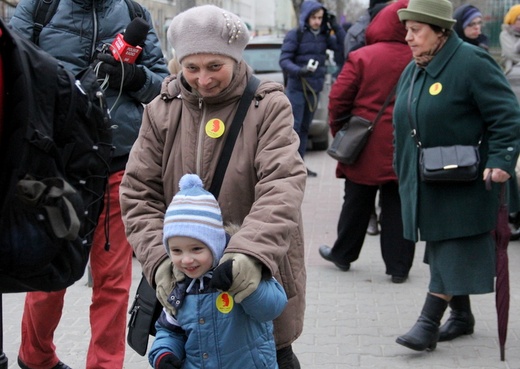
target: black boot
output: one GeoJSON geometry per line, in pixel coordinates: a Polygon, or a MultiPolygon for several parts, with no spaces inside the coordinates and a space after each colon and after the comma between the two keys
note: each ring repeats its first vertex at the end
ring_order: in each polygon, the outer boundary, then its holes
{"type": "Polygon", "coordinates": [[[439,336],[439,329],[440,321],[446,308],[447,308],[448,302],[441,298],[428,293],[421,314],[416,323],[409,332],[404,335],[397,338],[395,342],[416,351],[435,350],[439,336]]]}
{"type": "Polygon", "coordinates": [[[439,331],[440,335],[439,338],[439,342],[452,340],[462,335],[466,335],[473,334],[474,330],[475,320],[471,310],[469,295],[461,295],[459,296],[453,296],[449,304],[451,310],[449,319],[442,325],[439,331]]]}

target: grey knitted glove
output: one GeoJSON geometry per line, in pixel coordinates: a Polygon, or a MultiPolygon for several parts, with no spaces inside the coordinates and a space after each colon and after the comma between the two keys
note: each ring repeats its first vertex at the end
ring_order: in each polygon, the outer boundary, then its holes
{"type": "Polygon", "coordinates": [[[225,263],[230,260],[233,260],[232,267],[232,282],[228,291],[234,298],[237,303],[240,303],[247,297],[257,289],[261,279],[261,264],[254,258],[244,254],[238,253],[225,253],[221,259],[219,265],[214,271],[213,276],[219,278],[219,274],[227,274],[230,263],[225,263]],[[221,265],[223,269],[219,269],[221,265]]]}

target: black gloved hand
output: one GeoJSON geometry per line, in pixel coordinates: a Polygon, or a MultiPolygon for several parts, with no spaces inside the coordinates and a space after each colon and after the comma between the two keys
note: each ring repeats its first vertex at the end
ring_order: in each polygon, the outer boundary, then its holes
{"type": "Polygon", "coordinates": [[[252,257],[244,254],[228,252],[224,254],[214,272],[209,286],[226,291],[234,297],[236,303],[240,303],[257,289],[261,279],[262,273],[262,267],[259,261],[252,257]]]}
{"type": "Polygon", "coordinates": [[[299,78],[300,77],[304,77],[309,75],[314,72],[311,72],[313,71],[308,70],[306,66],[304,67],[302,67],[298,73],[299,78]]]}
{"type": "Polygon", "coordinates": [[[177,358],[173,353],[165,353],[160,356],[156,362],[155,369],[164,369],[181,368],[182,366],[182,361],[177,358]]]}
{"type": "Polygon", "coordinates": [[[226,261],[220,265],[214,270],[212,278],[209,285],[211,288],[215,288],[224,291],[228,291],[232,284],[233,280],[233,276],[232,269],[233,259],[231,259],[226,261]]]}
{"type": "Polygon", "coordinates": [[[98,53],[93,64],[96,65],[100,64],[97,72],[98,78],[103,79],[107,74],[109,77],[108,83],[110,88],[116,89],[120,89],[122,78],[124,78],[122,87],[130,91],[137,91],[143,86],[146,80],[145,72],[135,64],[123,63],[116,61],[112,55],[108,53],[98,53]]]}
{"type": "Polygon", "coordinates": [[[337,23],[337,19],[335,15],[331,13],[327,13],[327,21],[329,28],[337,32],[337,31],[339,28],[339,24],[337,23]]]}

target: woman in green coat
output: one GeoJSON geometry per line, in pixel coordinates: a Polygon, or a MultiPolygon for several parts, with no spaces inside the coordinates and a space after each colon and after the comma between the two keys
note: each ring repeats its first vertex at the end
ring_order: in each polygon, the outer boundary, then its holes
{"type": "MultiPolygon", "coordinates": [[[[407,8],[398,12],[400,20],[405,23],[407,31],[406,40],[412,51],[413,60],[404,71],[399,82],[394,112],[395,138],[395,165],[400,185],[404,232],[405,237],[413,241],[426,240],[425,260],[430,266],[429,291],[419,319],[410,332],[397,338],[397,343],[418,351],[435,349],[439,336],[439,324],[449,301],[455,296],[489,293],[494,291],[495,262],[494,251],[495,245],[490,233],[495,227],[499,200],[500,183],[508,181],[514,173],[520,142],[520,107],[500,68],[486,51],[464,42],[453,32],[452,5],[448,0],[411,0],[407,8]],[[470,182],[444,183],[428,183],[421,181],[419,173],[419,148],[412,136],[409,116],[413,121],[420,135],[422,147],[461,145],[479,145],[480,162],[478,179],[470,182]],[[486,190],[484,180],[489,174],[494,184],[491,191],[486,190]]],[[[458,330],[459,334],[472,333],[473,325],[468,321],[458,330]]]]}

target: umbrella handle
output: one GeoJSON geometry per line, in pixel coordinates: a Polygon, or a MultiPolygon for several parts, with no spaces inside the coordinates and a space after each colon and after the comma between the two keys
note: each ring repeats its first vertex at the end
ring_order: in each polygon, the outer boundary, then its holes
{"type": "MultiPolygon", "coordinates": [[[[500,198],[500,204],[506,204],[505,198],[506,196],[506,188],[505,183],[501,183],[500,198]]],[[[492,179],[491,181],[492,173],[492,168],[485,179],[485,186],[486,190],[490,191],[492,188],[492,179]]]]}
{"type": "Polygon", "coordinates": [[[490,191],[492,188],[491,178],[492,176],[492,168],[488,173],[487,177],[485,179],[485,186],[486,190],[490,191]]]}

